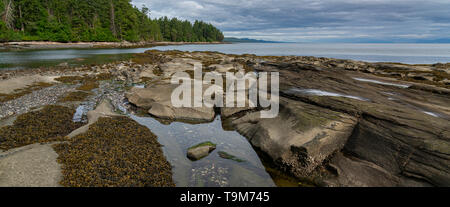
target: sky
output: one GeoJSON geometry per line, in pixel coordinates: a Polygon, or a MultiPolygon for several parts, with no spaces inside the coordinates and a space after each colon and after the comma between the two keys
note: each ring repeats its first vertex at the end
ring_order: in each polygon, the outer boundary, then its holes
{"type": "Polygon", "coordinates": [[[275,41],[300,42],[434,42],[450,42],[450,0],[249,0],[243,1],[231,0],[132,0],[132,3],[138,7],[145,5],[151,9],[151,18],[158,18],[162,16],[175,17],[192,21],[196,19],[211,23],[223,31],[226,37],[248,38],[275,41]]]}

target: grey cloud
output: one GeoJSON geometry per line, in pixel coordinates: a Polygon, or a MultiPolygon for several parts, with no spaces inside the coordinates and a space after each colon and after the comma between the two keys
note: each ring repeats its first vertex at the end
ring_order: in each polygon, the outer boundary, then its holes
{"type": "Polygon", "coordinates": [[[449,38],[450,30],[450,0],[433,0],[429,1],[415,0],[278,0],[249,0],[245,1],[231,0],[189,0],[185,1],[173,0],[133,0],[133,4],[140,6],[144,4],[152,10],[152,17],[167,16],[190,20],[200,19],[212,23],[224,31],[226,36],[246,37],[273,40],[298,41],[319,41],[324,40],[362,38],[381,40],[387,40],[430,39],[449,38]]]}

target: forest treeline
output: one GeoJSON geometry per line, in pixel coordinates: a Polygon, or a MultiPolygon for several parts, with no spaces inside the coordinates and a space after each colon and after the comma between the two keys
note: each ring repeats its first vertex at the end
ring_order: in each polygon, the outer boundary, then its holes
{"type": "Polygon", "coordinates": [[[174,18],[170,19],[166,17],[152,20],[149,16],[150,10],[145,6],[140,9],[136,8],[131,4],[131,0],[0,0],[0,42],[11,41],[47,41],[70,42],[85,42],[128,41],[132,42],[143,41],[169,41],[200,42],[222,41],[224,37],[221,31],[212,25],[201,21],[196,21],[192,23],[188,21],[184,21],[174,18]]]}

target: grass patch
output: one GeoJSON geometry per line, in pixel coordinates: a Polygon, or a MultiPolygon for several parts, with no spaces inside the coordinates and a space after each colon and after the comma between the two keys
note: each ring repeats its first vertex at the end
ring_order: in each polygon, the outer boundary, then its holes
{"type": "Polygon", "coordinates": [[[244,162],[246,161],[235,156],[223,151],[219,151],[218,153],[221,158],[226,159],[232,160],[238,162],[244,162]]]}
{"type": "Polygon", "coordinates": [[[61,106],[53,106],[45,106],[42,110],[23,114],[18,116],[13,125],[0,128],[0,149],[6,150],[35,143],[42,143],[63,140],[63,137],[82,125],[81,124],[72,122],[73,115],[76,111],[73,109],[61,106]]]}
{"type": "Polygon", "coordinates": [[[43,82],[39,82],[25,88],[19,89],[14,90],[12,93],[8,94],[4,94],[0,93],[0,102],[4,102],[16,99],[23,96],[31,93],[34,91],[49,87],[54,85],[52,84],[43,82]]]}
{"type": "Polygon", "coordinates": [[[80,101],[84,101],[91,93],[80,91],[74,91],[76,92],[72,92],[61,98],[60,98],[59,102],[69,102],[80,101]]]}
{"type": "Polygon", "coordinates": [[[193,146],[189,148],[188,149],[188,150],[204,146],[209,146],[216,147],[216,144],[213,143],[209,141],[205,142],[203,142],[194,146],[193,146]]]}
{"type": "Polygon", "coordinates": [[[147,128],[126,117],[115,117],[113,118],[100,118],[97,122],[90,126],[88,131],[73,138],[70,143],[65,143],[54,145],[55,150],[59,155],[58,161],[62,164],[63,179],[60,183],[65,186],[80,187],[109,187],[118,186],[123,187],[134,186],[174,186],[172,178],[171,166],[166,160],[161,149],[161,145],[157,141],[157,137],[147,128]]]}

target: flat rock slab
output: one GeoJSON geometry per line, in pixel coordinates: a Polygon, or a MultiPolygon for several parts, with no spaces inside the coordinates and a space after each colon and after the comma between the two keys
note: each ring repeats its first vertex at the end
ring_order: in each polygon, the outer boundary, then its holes
{"type": "Polygon", "coordinates": [[[6,80],[0,81],[0,93],[8,94],[14,92],[14,90],[21,89],[33,84],[40,82],[51,83],[55,83],[54,79],[58,77],[59,76],[48,76],[36,75],[32,75],[30,76],[24,76],[16,77],[6,80]]]}
{"type": "MultiPolygon", "coordinates": [[[[201,107],[174,107],[172,104],[171,97],[173,90],[178,87],[178,85],[166,84],[157,85],[147,88],[132,88],[126,96],[130,102],[140,108],[148,109],[148,113],[154,116],[161,118],[177,120],[207,121],[211,121],[215,118],[215,113],[214,108],[205,106],[201,107]]],[[[205,85],[203,88],[205,89],[205,85]]],[[[193,101],[193,97],[191,100],[193,101]]]]}
{"type": "Polygon", "coordinates": [[[58,154],[53,149],[50,144],[40,145],[42,144],[34,144],[0,153],[0,187],[58,187],[60,186],[59,182],[62,178],[61,168],[57,161],[58,154]]]}
{"type": "Polygon", "coordinates": [[[394,175],[383,168],[373,163],[340,153],[337,153],[330,161],[329,165],[333,167],[338,175],[335,179],[326,180],[330,186],[336,186],[379,187],[406,186],[415,187],[430,187],[430,184],[414,180],[407,179],[394,175]]]}

